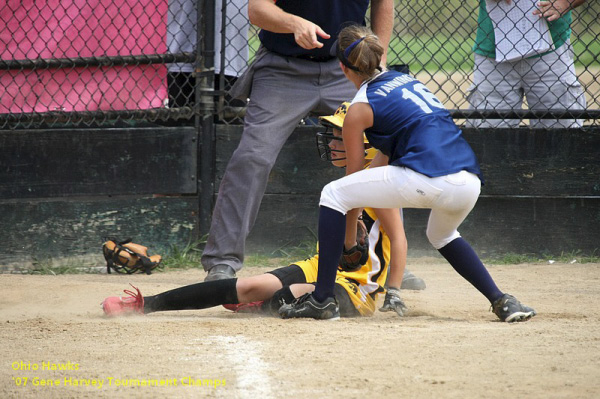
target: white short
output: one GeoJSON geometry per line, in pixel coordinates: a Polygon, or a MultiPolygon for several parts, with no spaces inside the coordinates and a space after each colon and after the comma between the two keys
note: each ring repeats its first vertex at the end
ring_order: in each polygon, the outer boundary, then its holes
{"type": "MultiPolygon", "coordinates": [[[[499,110],[510,109],[522,109],[523,99],[525,95],[529,109],[556,109],[581,110],[586,108],[586,101],[582,86],[577,79],[573,62],[572,44],[568,41],[555,51],[536,58],[530,58],[509,62],[497,62],[493,59],[475,53],[475,64],[473,76],[473,83],[468,92],[467,99],[471,109],[495,109],[499,110]]],[[[530,127],[539,128],[581,127],[584,121],[571,119],[531,119],[530,127]]],[[[467,121],[466,126],[473,127],[517,127],[521,121],[517,119],[492,119],[486,120],[472,119],[467,121]]]]}
{"type": "Polygon", "coordinates": [[[481,182],[475,174],[464,171],[445,176],[431,178],[404,167],[386,166],[361,171],[329,183],[322,191],[320,205],[328,207],[345,214],[351,209],[363,207],[382,208],[418,208],[431,209],[427,230],[427,236],[431,244],[438,250],[460,236],[457,229],[462,222],[473,208],[480,194],[481,182]]]}

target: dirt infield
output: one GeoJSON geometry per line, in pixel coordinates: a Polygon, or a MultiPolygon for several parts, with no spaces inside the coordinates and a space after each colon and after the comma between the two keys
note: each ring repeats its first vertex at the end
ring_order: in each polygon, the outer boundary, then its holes
{"type": "MultiPolygon", "coordinates": [[[[0,398],[191,397],[248,398],[358,398],[363,397],[414,398],[600,398],[600,264],[526,264],[489,267],[500,286],[537,310],[539,315],[529,322],[511,325],[496,321],[485,299],[439,259],[410,259],[410,269],[428,282],[426,291],[403,293],[411,312],[403,319],[388,313],[376,313],[375,317],[335,321],[286,320],[252,315],[235,315],[220,307],[202,311],[183,311],[115,319],[104,318],[98,305],[105,296],[119,294],[131,281],[147,295],[202,280],[205,272],[194,270],[133,276],[111,275],[76,275],[44,276],[0,275],[0,335],[1,339],[0,398]]],[[[246,268],[241,275],[260,273],[266,269],[246,268]]]]}

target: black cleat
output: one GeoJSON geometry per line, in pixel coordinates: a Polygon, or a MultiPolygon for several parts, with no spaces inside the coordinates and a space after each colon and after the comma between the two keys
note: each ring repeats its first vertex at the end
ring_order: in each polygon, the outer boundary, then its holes
{"type": "Polygon", "coordinates": [[[219,264],[214,266],[209,270],[205,279],[204,280],[205,282],[219,280],[235,278],[236,276],[236,272],[231,266],[223,264],[219,264]]]}
{"type": "Polygon", "coordinates": [[[514,297],[508,294],[505,294],[493,303],[492,310],[498,317],[502,321],[510,323],[511,322],[519,322],[528,320],[537,314],[535,310],[522,304],[514,297]]]}
{"type": "Polygon", "coordinates": [[[322,303],[317,302],[311,294],[305,294],[290,304],[285,304],[280,307],[279,314],[283,319],[294,318],[307,318],[335,320],[340,318],[339,306],[335,298],[331,297],[328,298],[322,303]]]}

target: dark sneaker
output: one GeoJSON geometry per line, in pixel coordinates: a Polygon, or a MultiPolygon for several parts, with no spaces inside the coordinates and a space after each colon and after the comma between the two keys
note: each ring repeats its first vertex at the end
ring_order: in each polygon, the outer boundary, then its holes
{"type": "Polygon", "coordinates": [[[216,265],[211,268],[208,272],[207,276],[204,280],[205,282],[218,280],[235,278],[236,274],[235,270],[229,265],[219,264],[221,265],[216,265]]]}
{"type": "Polygon", "coordinates": [[[316,301],[311,294],[305,294],[290,304],[283,304],[279,310],[280,316],[285,319],[290,318],[306,318],[323,319],[336,320],[340,318],[339,307],[337,301],[332,297],[328,298],[322,303],[316,301]]]}
{"type": "Polygon", "coordinates": [[[535,310],[522,304],[514,297],[508,294],[505,294],[493,303],[492,310],[498,317],[501,321],[508,322],[514,322],[525,321],[536,315],[535,310]]]}
{"type": "Polygon", "coordinates": [[[401,318],[404,314],[408,309],[402,300],[400,296],[400,290],[393,288],[388,288],[386,294],[383,306],[378,310],[384,312],[395,311],[401,318]]]}
{"type": "Polygon", "coordinates": [[[423,279],[416,276],[412,273],[409,270],[405,269],[401,286],[400,288],[404,290],[424,290],[426,287],[425,281],[423,279]]]}

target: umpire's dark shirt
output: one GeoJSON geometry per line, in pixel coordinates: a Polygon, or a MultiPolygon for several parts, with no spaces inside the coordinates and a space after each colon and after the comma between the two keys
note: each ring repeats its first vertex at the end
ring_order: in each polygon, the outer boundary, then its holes
{"type": "Polygon", "coordinates": [[[277,0],[276,5],[288,13],[293,14],[315,23],[332,37],[327,40],[320,38],[317,39],[325,44],[321,49],[306,50],[296,44],[293,34],[280,34],[267,31],[263,29],[259,34],[260,41],[266,49],[282,55],[291,56],[308,55],[320,57],[326,57],[330,56],[329,48],[337,38],[337,35],[346,22],[352,22],[365,25],[365,16],[370,0],[277,0]]]}

